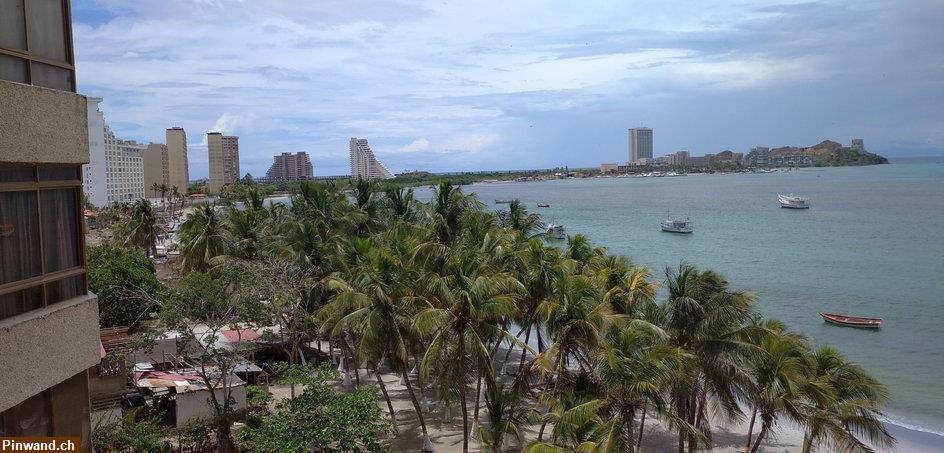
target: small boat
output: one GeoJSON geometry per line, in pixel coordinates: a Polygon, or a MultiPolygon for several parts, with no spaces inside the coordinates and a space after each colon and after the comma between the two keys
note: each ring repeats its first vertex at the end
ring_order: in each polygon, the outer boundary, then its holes
{"type": "Polygon", "coordinates": [[[546,236],[551,239],[561,240],[566,238],[565,230],[564,226],[556,224],[549,224],[547,228],[546,236]]]}
{"type": "Polygon", "coordinates": [[[820,314],[826,322],[839,325],[863,328],[880,328],[883,321],[883,318],[859,317],[849,316],[825,312],[821,312],[820,314]]]}
{"type": "Polygon", "coordinates": [[[541,208],[545,208],[549,207],[549,204],[539,204],[541,203],[537,204],[537,206],[541,208]]]}
{"type": "Polygon", "coordinates": [[[667,219],[662,221],[661,226],[662,231],[666,232],[681,233],[688,234],[693,232],[693,222],[687,218],[685,219],[667,219]]]}
{"type": "Polygon", "coordinates": [[[809,209],[809,198],[805,197],[801,197],[793,195],[786,195],[778,194],[778,200],[782,208],[799,209],[809,209]]]}
{"type": "Polygon", "coordinates": [[[495,204],[509,204],[513,201],[511,200],[500,199],[496,199],[494,200],[495,204]]]}

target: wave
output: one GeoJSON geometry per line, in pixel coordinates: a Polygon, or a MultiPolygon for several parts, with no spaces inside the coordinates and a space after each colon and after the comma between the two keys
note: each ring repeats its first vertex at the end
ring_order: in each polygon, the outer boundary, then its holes
{"type": "Polygon", "coordinates": [[[920,432],[934,435],[944,437],[944,432],[941,428],[935,429],[930,428],[921,425],[915,424],[916,422],[910,420],[904,421],[898,416],[888,417],[890,416],[880,417],[884,423],[894,425],[908,430],[920,432]]]}

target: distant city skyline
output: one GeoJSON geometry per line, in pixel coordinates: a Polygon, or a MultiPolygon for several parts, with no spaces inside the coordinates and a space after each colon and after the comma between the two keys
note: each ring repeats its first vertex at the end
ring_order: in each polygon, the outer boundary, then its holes
{"type": "Polygon", "coordinates": [[[323,176],[348,172],[348,137],[369,137],[374,153],[395,172],[410,169],[441,171],[555,167],[591,167],[625,153],[627,128],[641,123],[658,131],[654,156],[685,149],[696,155],[728,149],[745,153],[753,146],[809,145],[828,139],[864,138],[872,151],[888,156],[940,155],[944,150],[944,74],[940,69],[943,37],[944,5],[940,2],[806,2],[756,0],[707,5],[673,1],[629,6],[621,3],[538,7],[528,3],[500,4],[331,2],[245,2],[234,8],[226,2],[124,2],[93,0],[73,5],[78,92],[104,98],[103,107],[116,134],[142,143],[161,142],[164,129],[178,124],[189,131],[192,180],[207,176],[206,130],[240,136],[242,173],[264,174],[274,153],[307,151],[323,176]]]}

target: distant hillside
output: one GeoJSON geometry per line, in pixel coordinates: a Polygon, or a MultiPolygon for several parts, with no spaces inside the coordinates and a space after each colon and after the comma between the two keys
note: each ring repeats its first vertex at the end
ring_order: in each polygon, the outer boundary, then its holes
{"type": "Polygon", "coordinates": [[[863,165],[888,164],[887,158],[879,155],[844,146],[836,141],[826,140],[814,146],[804,148],[791,146],[776,148],[770,150],[771,156],[782,156],[800,154],[809,154],[813,156],[815,166],[848,166],[863,165]]]}

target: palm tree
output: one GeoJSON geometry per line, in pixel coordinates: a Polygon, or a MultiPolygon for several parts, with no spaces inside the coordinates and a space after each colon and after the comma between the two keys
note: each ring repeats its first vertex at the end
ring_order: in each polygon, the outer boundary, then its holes
{"type": "Polygon", "coordinates": [[[494,272],[475,250],[463,250],[459,249],[447,256],[442,274],[431,274],[421,280],[424,291],[433,303],[431,307],[419,312],[414,321],[417,330],[431,339],[420,366],[420,374],[425,377],[432,372],[436,373],[440,398],[448,399],[458,396],[463,416],[463,451],[468,452],[469,431],[466,398],[468,381],[476,367],[490,373],[491,362],[487,345],[490,339],[502,337],[515,341],[511,335],[499,326],[500,320],[515,313],[515,298],[523,289],[519,282],[506,273],[494,272]]]}
{"type": "Polygon", "coordinates": [[[156,256],[156,245],[157,239],[163,232],[158,223],[156,214],[152,206],[148,200],[144,199],[140,199],[131,206],[130,212],[130,216],[127,221],[125,235],[123,239],[124,245],[134,247],[142,247],[146,255],[156,256]]]}
{"type": "Polygon", "coordinates": [[[618,421],[613,427],[614,431],[608,437],[612,443],[620,445],[623,451],[633,450],[633,444],[641,448],[642,432],[642,423],[637,443],[634,428],[636,414],[643,413],[647,405],[653,405],[664,418],[671,419],[674,424],[689,432],[695,431],[678,419],[669,411],[665,410],[668,405],[665,396],[665,389],[690,367],[692,357],[678,347],[670,345],[668,334],[659,327],[642,320],[634,320],[623,326],[609,325],[602,345],[594,352],[593,361],[594,377],[602,388],[608,406],[618,421]]]}
{"type": "Polygon", "coordinates": [[[156,196],[160,189],[160,185],[156,182],[155,182],[151,185],[150,189],[151,189],[154,196],[156,196]]]}
{"type": "MultiPolygon", "coordinates": [[[[809,353],[807,359],[806,378],[808,383],[805,387],[816,387],[819,398],[810,398],[805,407],[805,414],[807,429],[804,436],[803,452],[807,453],[817,446],[827,446],[830,450],[845,451],[872,451],[859,437],[865,437],[872,444],[889,450],[896,440],[887,432],[880,418],[881,414],[878,409],[887,397],[886,388],[858,366],[848,362],[833,348],[824,346],[809,353]]],[[[814,393],[807,390],[806,395],[814,393]]]]}
{"type": "Polygon", "coordinates": [[[395,188],[392,187],[385,190],[385,202],[389,217],[409,222],[414,221],[416,216],[414,194],[413,189],[395,188]]]}
{"type": "Polygon", "coordinates": [[[578,395],[568,388],[557,399],[549,393],[543,393],[539,398],[540,403],[549,409],[541,416],[543,424],[552,426],[551,436],[552,442],[545,442],[540,440],[533,442],[526,447],[525,452],[553,452],[588,451],[606,451],[606,434],[612,430],[612,423],[605,422],[601,414],[605,414],[606,402],[591,395],[578,395]]]}
{"type": "Polygon", "coordinates": [[[543,224],[541,221],[540,215],[528,212],[524,206],[517,198],[509,204],[509,210],[501,214],[502,226],[520,234],[522,236],[526,238],[543,235],[543,224]],[[539,233],[531,235],[537,231],[539,233]]]}
{"type": "Polygon", "coordinates": [[[568,365],[571,359],[576,359],[581,369],[588,370],[592,367],[589,362],[589,353],[598,344],[600,330],[605,314],[597,310],[599,297],[599,293],[588,277],[581,275],[565,275],[555,279],[552,283],[551,293],[548,298],[541,302],[536,311],[537,317],[544,325],[552,342],[552,346],[537,357],[537,362],[547,376],[548,388],[553,381],[554,394],[560,394],[566,383],[568,365]]]}
{"type": "Polygon", "coordinates": [[[203,204],[190,214],[180,228],[180,232],[182,263],[184,270],[190,271],[194,270],[202,272],[208,271],[213,258],[227,254],[231,242],[223,221],[214,208],[207,204],[203,204]]]}
{"type": "Polygon", "coordinates": [[[489,374],[486,379],[485,405],[487,410],[489,424],[478,432],[478,438],[483,445],[490,446],[493,452],[502,452],[508,443],[511,438],[517,445],[523,445],[523,428],[536,419],[536,413],[523,399],[519,386],[505,386],[496,380],[494,376],[489,374]]]}
{"type": "Polygon", "coordinates": [[[481,204],[473,197],[467,197],[462,194],[461,189],[452,185],[448,180],[442,180],[434,191],[432,205],[428,213],[428,224],[435,233],[439,244],[450,245],[461,228],[461,217],[467,210],[481,210],[481,204]]]}
{"type": "MultiPolygon", "coordinates": [[[[674,383],[671,390],[675,409],[679,418],[696,427],[710,442],[710,426],[706,414],[709,400],[718,405],[721,413],[732,418],[742,413],[737,403],[740,386],[748,380],[744,358],[750,347],[740,339],[750,319],[755,316],[752,295],[729,290],[725,279],[711,270],[703,271],[683,262],[677,270],[668,268],[666,274],[669,299],[663,307],[665,327],[671,338],[670,344],[681,348],[695,358],[695,365],[688,376],[674,383]]],[[[683,452],[686,436],[691,453],[698,447],[697,435],[679,430],[679,452],[683,452]]]]}
{"type": "Polygon", "coordinates": [[[809,365],[804,355],[805,341],[802,337],[776,330],[772,330],[767,334],[760,336],[756,351],[751,356],[751,368],[750,372],[752,380],[750,395],[753,407],[748,436],[748,443],[751,453],[756,453],[764,439],[780,416],[784,415],[797,422],[802,423],[804,419],[802,407],[804,380],[804,369],[809,365]],[[760,417],[761,424],[760,431],[751,447],[750,441],[755,415],[760,417]]]}
{"type": "Polygon", "coordinates": [[[166,196],[166,195],[169,190],[168,185],[161,183],[157,189],[161,195],[162,204],[164,203],[166,196]]]}
{"type": "MultiPolygon", "coordinates": [[[[417,270],[380,246],[369,249],[366,262],[352,269],[343,277],[339,275],[329,278],[328,288],[336,292],[329,304],[319,310],[319,316],[324,320],[329,320],[324,327],[334,326],[336,336],[345,330],[351,330],[357,340],[355,347],[360,359],[375,364],[383,358],[388,358],[392,370],[396,371],[402,376],[420,423],[423,434],[423,450],[428,449],[431,444],[422,410],[414,391],[408,370],[409,345],[416,336],[411,324],[412,317],[421,310],[431,307],[425,299],[414,295],[413,286],[417,280],[417,270]]],[[[380,372],[376,364],[374,370],[379,385],[386,400],[392,421],[396,421],[395,414],[380,372]]]]}

